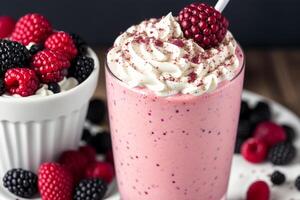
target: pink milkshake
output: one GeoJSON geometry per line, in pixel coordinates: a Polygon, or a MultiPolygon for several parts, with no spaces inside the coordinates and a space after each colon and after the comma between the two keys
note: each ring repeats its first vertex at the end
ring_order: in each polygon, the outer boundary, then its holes
{"type": "Polygon", "coordinates": [[[150,19],[130,28],[118,38],[107,56],[106,81],[110,122],[118,184],[122,200],[225,200],[227,189],[236,135],[244,73],[244,57],[242,51],[228,31],[223,41],[217,46],[205,50],[191,40],[184,38],[176,19],[170,14],[160,19],[150,19]]]}

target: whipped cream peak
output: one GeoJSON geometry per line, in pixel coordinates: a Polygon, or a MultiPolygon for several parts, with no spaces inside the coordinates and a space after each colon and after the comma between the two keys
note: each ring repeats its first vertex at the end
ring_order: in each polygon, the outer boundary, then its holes
{"type": "Polygon", "coordinates": [[[184,38],[181,28],[176,18],[171,13],[160,19],[152,19],[144,21],[138,25],[135,25],[131,27],[117,38],[112,49],[108,53],[107,60],[109,67],[113,74],[123,81],[130,87],[145,87],[154,92],[160,96],[167,96],[174,95],[179,93],[186,94],[200,95],[206,92],[212,91],[224,80],[231,80],[234,76],[239,65],[239,60],[236,54],[237,45],[231,33],[228,32],[223,42],[217,47],[205,50],[192,40],[184,38]]]}

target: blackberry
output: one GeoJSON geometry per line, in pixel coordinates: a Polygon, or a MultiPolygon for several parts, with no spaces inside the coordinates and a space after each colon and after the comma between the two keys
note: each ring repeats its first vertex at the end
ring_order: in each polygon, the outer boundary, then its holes
{"type": "Polygon", "coordinates": [[[245,141],[245,139],[241,138],[238,137],[236,140],[234,152],[236,154],[240,154],[241,150],[241,147],[242,145],[245,141]]]}
{"type": "Polygon", "coordinates": [[[54,82],[48,84],[48,89],[52,91],[54,93],[58,93],[62,90],[61,89],[58,83],[54,82]]]}
{"type": "Polygon", "coordinates": [[[296,137],[296,133],[294,129],[295,128],[293,128],[289,125],[284,124],[283,126],[282,124],[283,129],[285,130],[286,136],[286,141],[291,142],[293,142],[296,137]]]}
{"type": "Polygon", "coordinates": [[[87,143],[91,146],[95,148],[97,152],[97,153],[101,154],[105,154],[106,153],[112,149],[112,143],[110,135],[110,133],[106,132],[102,132],[104,133],[98,133],[90,138],[87,143]]]}
{"type": "Polygon", "coordinates": [[[296,148],[290,143],[283,142],[275,145],[269,150],[268,156],[268,160],[275,165],[284,165],[288,164],[295,158],[296,154],[296,148]]]}
{"type": "Polygon", "coordinates": [[[88,141],[91,137],[92,136],[89,130],[88,129],[84,129],[82,133],[82,135],[81,140],[86,141],[88,141]]]}
{"type": "Polygon", "coordinates": [[[296,179],[295,183],[295,187],[298,188],[296,189],[300,191],[300,177],[299,175],[296,179]]]}
{"type": "Polygon", "coordinates": [[[74,194],[73,200],[100,200],[104,197],[107,190],[107,184],[103,181],[99,179],[85,179],[81,181],[80,181],[78,185],[76,186],[74,194]]]}
{"type": "Polygon", "coordinates": [[[236,135],[240,138],[244,138],[246,139],[250,137],[251,135],[251,124],[249,120],[241,119],[240,120],[238,126],[238,135],[236,135]]]}
{"type": "Polygon", "coordinates": [[[81,55],[86,55],[87,51],[87,44],[82,38],[82,37],[77,34],[73,33],[70,34],[73,40],[78,51],[78,54],[81,55]]]}
{"type": "Polygon", "coordinates": [[[241,104],[240,117],[242,119],[248,119],[249,115],[251,110],[247,101],[242,100],[241,104]]]}
{"type": "Polygon", "coordinates": [[[6,71],[11,68],[22,67],[27,64],[30,56],[30,54],[26,47],[19,43],[3,39],[0,39],[0,76],[3,76],[6,71]]]}
{"type": "Polygon", "coordinates": [[[104,101],[100,99],[94,99],[90,101],[87,115],[87,119],[92,123],[94,124],[98,124],[102,122],[104,120],[106,112],[106,105],[104,101]]]}
{"type": "Polygon", "coordinates": [[[0,80],[0,96],[4,94],[5,92],[5,86],[4,81],[1,77],[0,80]]]}
{"type": "Polygon", "coordinates": [[[44,48],[45,47],[41,44],[35,44],[31,46],[29,50],[30,54],[30,55],[34,55],[38,52],[43,50],[44,48]]]}
{"type": "Polygon", "coordinates": [[[4,187],[8,189],[9,191],[17,196],[26,198],[30,198],[34,196],[37,193],[38,189],[38,176],[33,173],[32,172],[21,169],[12,169],[6,173],[3,179],[3,183],[4,187]]]}
{"type": "Polygon", "coordinates": [[[265,121],[267,121],[271,119],[271,110],[269,104],[265,102],[259,101],[261,102],[258,102],[252,111],[249,117],[249,119],[254,126],[260,122],[265,121]]]}
{"type": "Polygon", "coordinates": [[[275,185],[281,185],[285,182],[286,178],[284,174],[279,171],[275,171],[271,174],[270,178],[271,182],[275,185]]]}
{"type": "Polygon", "coordinates": [[[94,61],[92,58],[85,56],[77,56],[72,62],[72,64],[69,70],[69,76],[76,78],[78,81],[80,83],[87,79],[92,72],[94,68],[94,61]]]}

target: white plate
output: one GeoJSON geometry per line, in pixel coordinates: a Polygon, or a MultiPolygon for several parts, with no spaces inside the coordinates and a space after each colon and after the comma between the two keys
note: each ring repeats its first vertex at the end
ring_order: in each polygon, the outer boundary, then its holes
{"type": "MultiPolygon", "coordinates": [[[[274,166],[269,163],[267,163],[256,165],[251,164],[246,161],[239,155],[235,155],[233,161],[232,171],[230,181],[228,193],[228,200],[244,200],[245,198],[246,192],[250,184],[254,181],[258,179],[264,180],[268,182],[271,187],[271,200],[300,200],[300,191],[297,191],[294,185],[295,180],[298,175],[300,175],[300,154],[298,154],[297,157],[292,164],[284,167],[280,167],[274,166]],[[282,186],[271,186],[268,175],[269,175],[276,169],[282,171],[286,175],[287,179],[286,183],[282,186]]],[[[263,97],[254,93],[248,91],[244,91],[243,95],[243,99],[247,100],[251,104],[249,105],[254,105],[257,101],[264,100],[270,103],[273,113],[273,118],[275,122],[281,123],[285,123],[290,125],[295,129],[297,133],[300,133],[300,121],[299,117],[286,108],[275,102],[269,99],[263,97]]],[[[114,181],[110,186],[107,196],[109,196],[104,200],[120,200],[120,197],[117,191],[116,183],[114,181]]],[[[0,186],[0,200],[15,200],[16,198],[9,193],[4,189],[0,186]]],[[[300,144],[300,136],[295,140],[295,145],[299,152],[300,144]]],[[[39,197],[33,200],[41,200],[39,197]]],[[[20,200],[27,200],[25,199],[19,199],[20,200]]]]}

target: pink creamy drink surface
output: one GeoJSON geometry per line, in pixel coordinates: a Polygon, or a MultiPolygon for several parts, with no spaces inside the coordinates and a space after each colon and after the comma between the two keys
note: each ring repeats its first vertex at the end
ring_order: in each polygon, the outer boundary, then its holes
{"type": "Polygon", "coordinates": [[[230,171],[233,153],[240,107],[240,102],[244,76],[244,56],[239,46],[236,51],[240,64],[235,78],[230,81],[224,81],[214,90],[199,96],[179,94],[166,97],[158,96],[148,89],[142,88],[131,88],[119,80],[106,69],[106,80],[110,122],[113,144],[113,148],[119,189],[123,200],[216,200],[225,199],[230,171]]]}

